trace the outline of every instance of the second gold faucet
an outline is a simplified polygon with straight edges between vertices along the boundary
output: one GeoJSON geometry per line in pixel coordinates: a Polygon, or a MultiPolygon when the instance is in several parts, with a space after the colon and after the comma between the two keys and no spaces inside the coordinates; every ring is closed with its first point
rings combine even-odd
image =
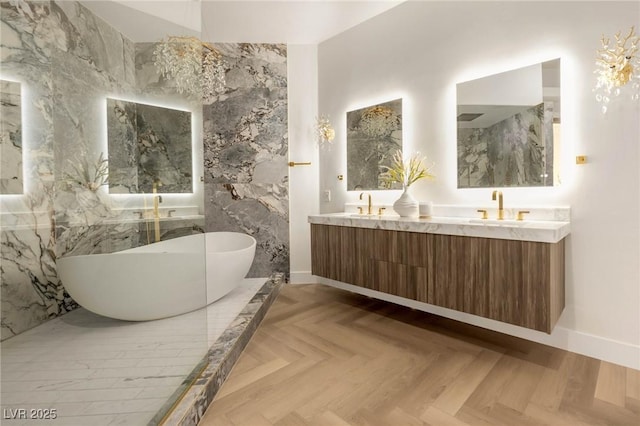
{"type": "MultiPolygon", "coordinates": [[[[368,215],[372,215],[372,199],[371,194],[367,193],[368,197],[368,209],[367,213],[368,215]]],[[[360,200],[363,200],[364,192],[362,192],[359,197],[360,200]]]]}
{"type": "Polygon", "coordinates": [[[494,190],[492,194],[492,200],[495,201],[497,197],[498,201],[498,215],[497,219],[500,220],[504,220],[504,212],[503,199],[503,195],[501,191],[495,190],[494,190]]]}

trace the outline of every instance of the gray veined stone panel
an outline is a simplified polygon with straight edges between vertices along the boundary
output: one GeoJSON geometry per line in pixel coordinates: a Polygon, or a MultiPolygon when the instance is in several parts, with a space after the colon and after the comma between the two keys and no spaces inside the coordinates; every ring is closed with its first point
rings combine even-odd
{"type": "Polygon", "coordinates": [[[220,231],[242,232],[253,236],[257,241],[255,260],[249,273],[248,277],[266,277],[275,272],[289,273],[289,231],[288,198],[287,185],[269,184],[205,184],[205,228],[207,232],[220,231]]]}
{"type": "Polygon", "coordinates": [[[131,85],[135,83],[134,53],[134,43],[78,2],[61,1],[56,3],[57,7],[64,11],[67,19],[62,21],[68,29],[70,43],[69,51],[78,50],[77,56],[86,58],[89,63],[93,64],[96,71],[110,75],[116,81],[131,85]]]}
{"type": "Polygon", "coordinates": [[[222,99],[204,107],[204,144],[205,182],[228,183],[236,182],[247,183],[284,183],[287,177],[288,125],[287,116],[288,112],[287,89],[278,87],[272,89],[261,88],[237,89],[222,99]]]}
{"type": "Polygon", "coordinates": [[[23,192],[23,173],[22,169],[23,161],[22,134],[21,99],[21,88],[20,83],[8,81],[0,80],[0,194],[19,194],[23,192]]]}
{"type": "Polygon", "coordinates": [[[2,313],[2,340],[40,324],[47,319],[61,314],[77,306],[65,292],[57,277],[55,266],[54,243],[51,226],[35,223],[31,229],[7,230],[0,233],[0,241],[2,249],[2,276],[0,294],[2,313]]]}

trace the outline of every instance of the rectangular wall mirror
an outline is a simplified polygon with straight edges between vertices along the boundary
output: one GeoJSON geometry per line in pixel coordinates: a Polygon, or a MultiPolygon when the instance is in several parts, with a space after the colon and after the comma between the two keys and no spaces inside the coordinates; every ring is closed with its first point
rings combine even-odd
{"type": "Polygon", "coordinates": [[[0,80],[0,194],[23,194],[23,157],[22,134],[21,99],[21,87],[20,83],[10,81],[0,80]]]}
{"type": "Polygon", "coordinates": [[[168,193],[193,193],[192,139],[191,112],[114,99],[107,99],[108,156],[109,174],[109,193],[152,193],[155,185],[157,192],[168,193]]]}
{"type": "Polygon", "coordinates": [[[381,176],[386,170],[385,166],[390,166],[395,152],[402,149],[402,98],[392,101],[352,111],[347,112],[347,190],[370,190],[397,189],[401,187],[387,187],[381,176]]]}
{"type": "Polygon", "coordinates": [[[558,155],[560,144],[560,59],[556,59],[470,81],[457,84],[457,138],[458,188],[552,186],[558,182],[558,155]]]}

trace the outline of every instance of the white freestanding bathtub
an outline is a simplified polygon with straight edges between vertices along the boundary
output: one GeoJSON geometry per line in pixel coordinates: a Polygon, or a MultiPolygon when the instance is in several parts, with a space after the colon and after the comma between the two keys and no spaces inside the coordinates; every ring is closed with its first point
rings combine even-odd
{"type": "Polygon", "coordinates": [[[113,253],[73,256],[57,259],[58,274],[65,289],[78,304],[90,311],[111,318],[134,321],[154,320],[186,313],[203,307],[222,297],[240,284],[250,269],[255,254],[256,240],[247,234],[228,232],[213,232],[187,236],[113,253]]]}

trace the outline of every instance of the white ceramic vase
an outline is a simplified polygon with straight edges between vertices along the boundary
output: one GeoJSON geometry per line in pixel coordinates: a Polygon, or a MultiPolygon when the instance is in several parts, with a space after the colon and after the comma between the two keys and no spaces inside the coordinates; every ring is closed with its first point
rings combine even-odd
{"type": "Polygon", "coordinates": [[[394,211],[401,217],[419,217],[419,205],[417,201],[413,198],[409,192],[409,187],[405,186],[402,194],[399,199],[394,202],[393,207],[394,211]]]}

